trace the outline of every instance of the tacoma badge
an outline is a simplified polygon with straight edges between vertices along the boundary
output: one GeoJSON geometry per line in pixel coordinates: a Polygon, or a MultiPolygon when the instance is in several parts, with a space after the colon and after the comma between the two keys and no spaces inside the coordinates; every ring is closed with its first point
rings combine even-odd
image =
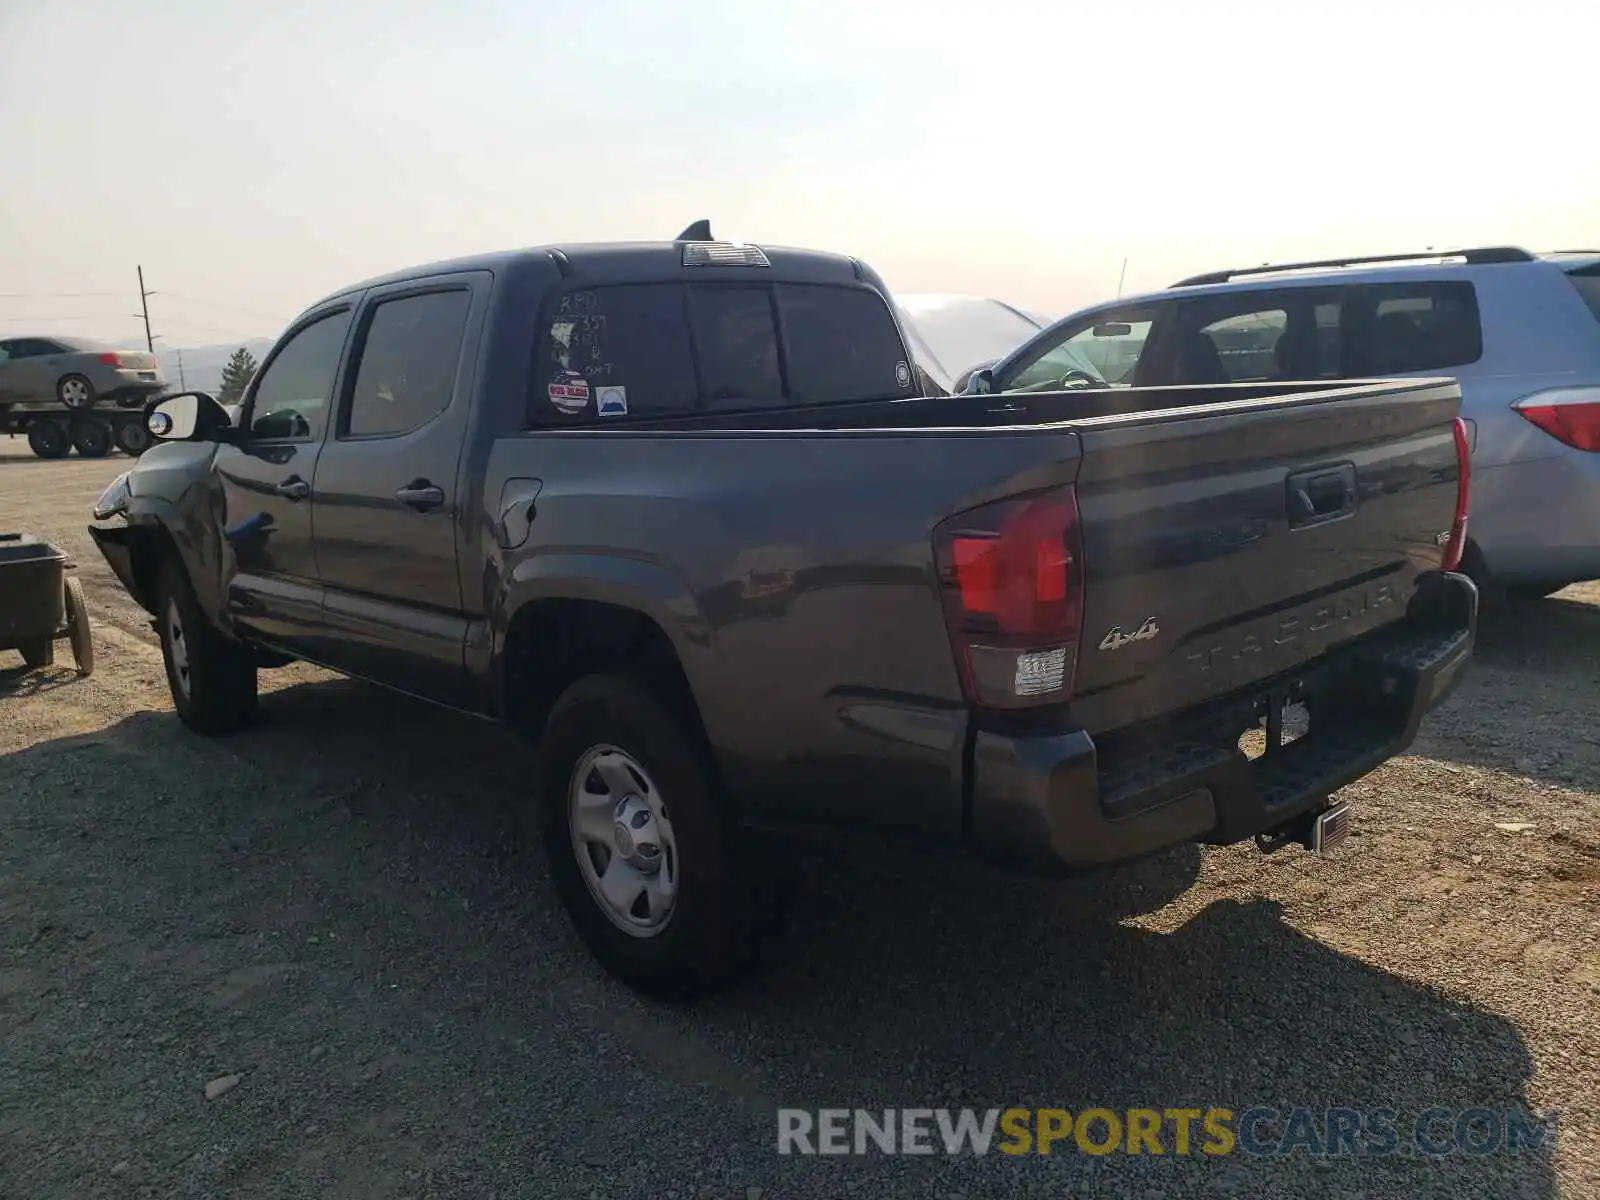
{"type": "Polygon", "coordinates": [[[1155,617],[1150,616],[1135,630],[1125,634],[1119,626],[1114,626],[1105,636],[1099,644],[1101,650],[1115,650],[1134,642],[1152,640],[1160,633],[1155,617]]]}

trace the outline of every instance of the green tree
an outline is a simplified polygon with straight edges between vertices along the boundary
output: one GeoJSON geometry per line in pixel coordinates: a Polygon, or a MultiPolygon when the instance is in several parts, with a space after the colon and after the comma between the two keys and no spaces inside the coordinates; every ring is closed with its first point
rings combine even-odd
{"type": "Polygon", "coordinates": [[[236,404],[240,402],[244,391],[258,367],[257,361],[247,348],[241,346],[232,355],[223,370],[218,398],[222,404],[236,404]]]}

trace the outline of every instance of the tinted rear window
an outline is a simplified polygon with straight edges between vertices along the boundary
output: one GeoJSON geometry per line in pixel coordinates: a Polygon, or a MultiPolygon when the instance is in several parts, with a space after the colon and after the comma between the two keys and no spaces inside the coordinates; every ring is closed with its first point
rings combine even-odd
{"type": "Polygon", "coordinates": [[[841,286],[784,284],[663,283],[603,286],[564,293],[542,322],[527,418],[533,427],[556,427],[624,417],[656,417],[890,398],[917,394],[907,356],[886,301],[872,290],[841,286]]]}
{"type": "Polygon", "coordinates": [[[781,406],[785,401],[777,332],[769,287],[696,285],[689,288],[693,325],[697,340],[701,380],[701,393],[708,409],[719,410],[781,406]]]}
{"type": "Polygon", "coordinates": [[[1600,266],[1593,266],[1570,272],[1569,277],[1590,310],[1599,321],[1600,319],[1600,266]]]}
{"type": "Polygon", "coordinates": [[[789,351],[789,389],[792,402],[800,405],[896,398],[910,394],[909,367],[894,320],[882,298],[868,290],[812,285],[783,285],[779,290],[789,351]]]}
{"type": "Polygon", "coordinates": [[[698,392],[682,286],[670,283],[598,287],[564,293],[543,329],[537,354],[530,406],[530,423],[541,426],[560,426],[607,417],[680,415],[696,409],[698,392]]]}

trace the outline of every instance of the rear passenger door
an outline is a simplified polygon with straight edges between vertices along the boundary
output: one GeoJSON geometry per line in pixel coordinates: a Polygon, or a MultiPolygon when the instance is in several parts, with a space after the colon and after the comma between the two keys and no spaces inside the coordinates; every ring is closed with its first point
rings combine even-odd
{"type": "Polygon", "coordinates": [[[368,293],[359,311],[331,434],[323,449],[313,483],[312,514],[319,577],[324,590],[324,639],[315,656],[336,668],[453,706],[474,708],[462,657],[470,617],[461,584],[458,551],[471,506],[461,483],[477,344],[492,278],[487,272],[468,272],[377,288],[368,293]]]}

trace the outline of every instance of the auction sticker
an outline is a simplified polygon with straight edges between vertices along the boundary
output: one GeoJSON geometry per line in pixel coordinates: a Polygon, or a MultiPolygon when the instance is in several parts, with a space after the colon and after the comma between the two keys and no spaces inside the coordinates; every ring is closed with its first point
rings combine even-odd
{"type": "Polygon", "coordinates": [[[587,380],[576,372],[570,371],[558,372],[548,385],[547,394],[552,404],[560,411],[566,413],[580,413],[588,408],[590,400],[590,388],[587,380]]]}

